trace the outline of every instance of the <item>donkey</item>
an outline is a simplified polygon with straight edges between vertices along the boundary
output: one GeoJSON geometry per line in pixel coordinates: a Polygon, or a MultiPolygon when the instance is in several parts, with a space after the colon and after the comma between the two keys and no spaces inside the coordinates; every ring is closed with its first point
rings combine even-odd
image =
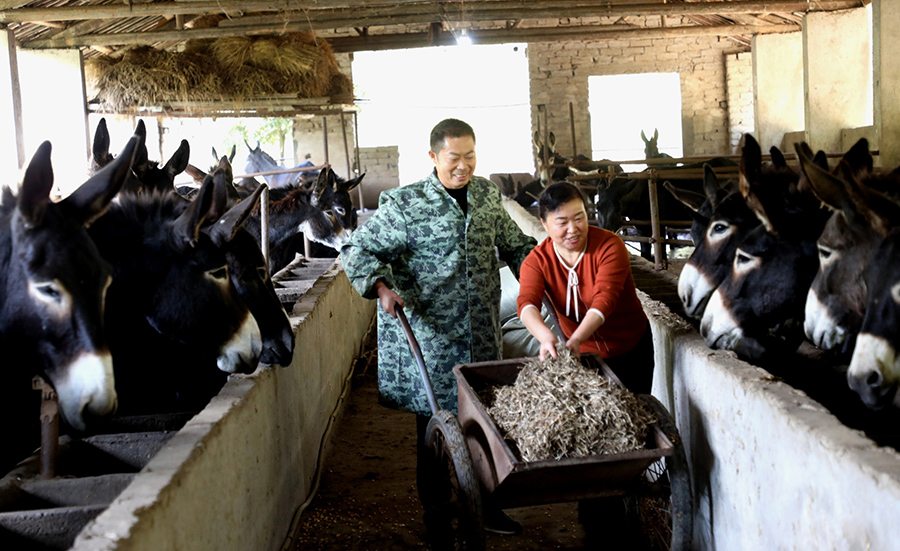
{"type": "MultiPolygon", "coordinates": [[[[651,220],[649,181],[645,178],[630,178],[617,175],[607,184],[598,186],[595,201],[595,207],[598,225],[602,228],[616,233],[627,220],[651,220]]],[[[697,212],[669,194],[657,193],[658,215],[661,220],[683,220],[692,219],[697,212]]],[[[734,161],[719,157],[704,162],[692,163],[677,168],[694,169],[709,166],[713,168],[735,166],[734,161]]],[[[678,189],[695,193],[703,193],[703,178],[681,180],[678,189]]],[[[637,234],[647,237],[651,236],[651,228],[648,224],[635,227],[637,234]]],[[[652,258],[649,244],[641,243],[641,255],[645,258],[652,258]]]]}
{"type": "Polygon", "coordinates": [[[37,395],[31,388],[31,378],[39,374],[53,386],[58,396],[62,418],[73,430],[84,431],[94,419],[114,412],[117,405],[112,359],[104,332],[103,302],[111,276],[110,267],[101,257],[86,228],[107,206],[126,180],[137,142],[133,137],[115,161],[95,174],[65,199],[56,203],[50,201],[53,173],[50,159],[51,145],[46,141],[38,148],[26,169],[17,194],[5,186],[0,197],[0,308],[0,346],[5,358],[5,382],[0,393],[0,413],[7,419],[33,419],[35,423],[17,421],[7,425],[6,440],[0,452],[0,467],[5,468],[36,447],[38,410],[37,395]]]}
{"type": "MultiPolygon", "coordinates": [[[[347,182],[335,175],[331,168],[321,170],[313,190],[295,187],[271,190],[269,209],[270,272],[274,274],[294,259],[296,253],[303,250],[303,234],[312,242],[319,243],[336,251],[347,241],[358,223],[358,215],[352,205],[349,192],[360,184],[365,174],[347,182]]],[[[261,234],[259,214],[253,214],[246,226],[257,239],[261,234]]]]}
{"type": "Polygon", "coordinates": [[[701,333],[710,347],[733,350],[746,361],[759,361],[772,355],[796,350],[803,338],[802,325],[806,294],[818,268],[818,259],[815,243],[829,215],[813,194],[800,190],[798,173],[769,175],[763,172],[759,144],[748,134],[742,152],[740,186],[741,194],[761,224],[747,233],[735,249],[731,270],[709,299],[701,321],[701,333]]]}
{"type": "MultiPolygon", "coordinates": [[[[113,281],[109,288],[106,306],[106,321],[122,408],[130,413],[201,407],[224,381],[224,373],[250,373],[257,368],[262,346],[258,324],[230,282],[225,254],[202,229],[209,215],[213,200],[213,184],[210,180],[202,186],[196,198],[190,203],[173,193],[120,194],[117,202],[91,226],[90,233],[103,257],[113,266],[113,281]]],[[[240,220],[229,218],[223,222],[221,231],[227,231],[240,220]]]]}
{"type": "Polygon", "coordinates": [[[230,194],[231,186],[231,170],[224,170],[224,166],[230,167],[227,158],[223,156],[218,167],[206,177],[213,181],[214,189],[213,206],[202,231],[206,232],[215,244],[224,250],[231,282],[238,294],[248,307],[259,326],[262,342],[261,363],[288,366],[292,362],[295,340],[290,320],[276,292],[258,242],[243,225],[257,206],[264,186],[260,186],[248,197],[237,203],[230,194]]]}
{"type": "Polygon", "coordinates": [[[873,409],[881,409],[891,404],[900,408],[900,397],[896,394],[900,380],[900,306],[900,206],[884,194],[852,182],[853,194],[859,201],[858,206],[875,231],[885,237],[875,250],[865,270],[865,281],[867,289],[867,298],[864,318],[856,341],[847,375],[849,387],[857,392],[864,404],[873,409]]]}
{"type": "Polygon", "coordinates": [[[867,293],[863,272],[873,252],[883,238],[869,223],[859,206],[860,196],[854,191],[855,187],[864,186],[882,190],[892,187],[894,196],[900,191],[900,180],[896,174],[873,173],[873,162],[866,139],[861,139],[845,154],[833,173],[811,160],[811,151],[805,143],[797,145],[797,152],[804,172],[814,194],[833,211],[817,243],[819,255],[819,269],[808,293],[805,310],[804,330],[808,339],[820,349],[837,351],[846,354],[853,350],[855,339],[863,322],[867,293]]]}
{"type": "MultiPolygon", "coordinates": [[[[643,130],[641,130],[641,137],[645,145],[645,159],[672,158],[671,156],[665,153],[661,153],[658,148],[658,138],[659,136],[658,129],[654,129],[654,134],[652,138],[647,138],[643,130]]],[[[667,166],[665,165],[654,165],[657,166],[667,166]]],[[[676,165],[668,165],[672,167],[676,165]]]]}
{"type": "MultiPolygon", "coordinates": [[[[128,179],[123,187],[123,191],[138,193],[144,190],[150,191],[155,190],[163,192],[174,190],[174,178],[186,169],[190,154],[189,142],[182,140],[179,147],[173,155],[161,168],[156,161],[149,160],[148,153],[144,140],[141,140],[132,165],[133,173],[128,179]]],[[[90,169],[92,173],[109,163],[114,157],[109,153],[110,139],[105,118],[101,118],[95,133],[92,148],[92,156],[90,169]]],[[[143,120],[139,120],[136,126],[135,134],[146,136],[146,130],[143,120]]]]}

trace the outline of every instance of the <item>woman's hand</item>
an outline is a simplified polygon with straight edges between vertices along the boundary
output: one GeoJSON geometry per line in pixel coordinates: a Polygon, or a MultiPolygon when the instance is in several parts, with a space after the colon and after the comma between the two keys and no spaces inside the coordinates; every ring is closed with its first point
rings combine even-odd
{"type": "Polygon", "coordinates": [[[539,352],[539,358],[541,361],[545,361],[548,353],[553,359],[558,357],[556,349],[556,345],[558,341],[556,337],[552,335],[552,340],[548,339],[544,341],[541,341],[539,352]]]}
{"type": "Polygon", "coordinates": [[[566,343],[566,347],[573,355],[576,359],[580,360],[580,348],[582,343],[583,342],[576,338],[569,338],[566,343]]]}
{"type": "Polygon", "coordinates": [[[405,302],[396,292],[391,289],[380,279],[378,279],[375,284],[377,292],[382,308],[394,318],[397,317],[395,309],[395,304],[405,308],[405,302]]]}

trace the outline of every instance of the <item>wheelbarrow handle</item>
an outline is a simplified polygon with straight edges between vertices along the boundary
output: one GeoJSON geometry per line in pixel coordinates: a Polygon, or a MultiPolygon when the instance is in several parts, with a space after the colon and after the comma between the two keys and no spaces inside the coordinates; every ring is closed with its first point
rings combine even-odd
{"type": "Polygon", "coordinates": [[[411,327],[403,309],[399,304],[395,304],[394,308],[397,315],[396,317],[406,337],[419,369],[428,402],[433,415],[437,414],[439,409],[431,381],[427,371],[423,356],[419,345],[412,331],[411,327]]]}

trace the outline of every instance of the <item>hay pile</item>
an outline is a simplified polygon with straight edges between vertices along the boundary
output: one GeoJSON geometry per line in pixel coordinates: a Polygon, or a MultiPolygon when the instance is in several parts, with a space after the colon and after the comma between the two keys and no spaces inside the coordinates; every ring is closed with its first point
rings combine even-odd
{"type": "Polygon", "coordinates": [[[99,56],[86,61],[86,75],[91,96],[107,110],[120,111],[140,105],[163,105],[170,102],[209,101],[240,101],[290,94],[303,98],[350,95],[352,91],[350,79],[339,70],[333,51],[325,41],[316,39],[311,33],[298,32],[278,36],[238,37],[188,41],[183,52],[172,52],[145,46],[129,48],[119,57],[99,56]]]}
{"type": "Polygon", "coordinates": [[[508,438],[517,445],[522,460],[527,462],[599,454],[620,453],[644,448],[649,425],[657,420],[633,394],[612,384],[599,374],[582,366],[567,349],[558,346],[559,359],[548,358],[543,363],[534,358],[526,362],[513,385],[493,387],[493,398],[488,400],[487,411],[508,438]]]}

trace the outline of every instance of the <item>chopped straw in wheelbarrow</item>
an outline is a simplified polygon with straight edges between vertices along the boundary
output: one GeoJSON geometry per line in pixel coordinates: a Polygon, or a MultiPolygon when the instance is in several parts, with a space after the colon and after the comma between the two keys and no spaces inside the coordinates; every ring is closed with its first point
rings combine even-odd
{"type": "Polygon", "coordinates": [[[656,421],[655,417],[634,394],[613,384],[596,371],[586,368],[564,347],[558,346],[558,360],[549,356],[542,362],[535,358],[528,359],[522,367],[514,384],[494,386],[488,389],[487,411],[504,433],[517,447],[522,460],[526,462],[601,454],[615,454],[644,448],[649,426],[656,421]]]}

